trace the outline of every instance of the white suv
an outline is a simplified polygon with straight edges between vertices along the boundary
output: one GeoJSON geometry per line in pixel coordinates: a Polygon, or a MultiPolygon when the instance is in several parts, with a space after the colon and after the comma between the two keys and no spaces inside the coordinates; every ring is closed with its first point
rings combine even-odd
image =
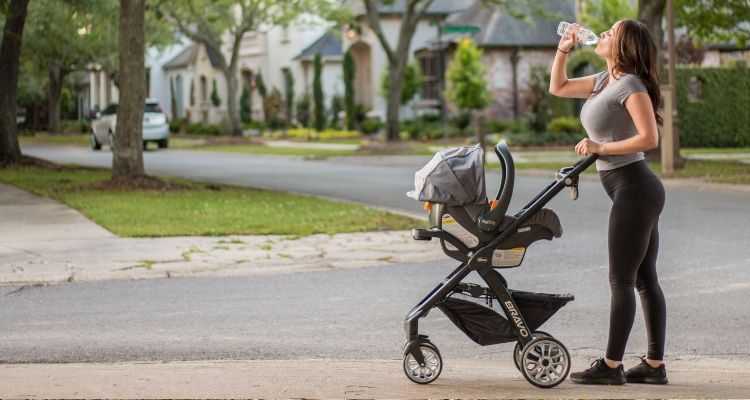
{"type": "MultiPolygon", "coordinates": [[[[169,140],[169,128],[168,119],[157,100],[153,99],[147,99],[145,103],[143,122],[143,148],[145,150],[149,141],[157,142],[159,148],[167,148],[169,140]]],[[[115,145],[114,136],[116,132],[117,108],[117,103],[108,106],[92,123],[92,131],[90,137],[92,150],[100,150],[103,143],[106,143],[111,149],[115,145]]]]}

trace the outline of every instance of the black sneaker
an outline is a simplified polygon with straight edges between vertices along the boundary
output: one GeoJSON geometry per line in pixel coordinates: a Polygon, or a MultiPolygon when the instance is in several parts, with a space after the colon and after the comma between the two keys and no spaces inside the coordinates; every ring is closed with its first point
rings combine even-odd
{"type": "Polygon", "coordinates": [[[656,368],[653,367],[648,364],[645,357],[640,357],[642,362],[638,365],[629,369],[625,374],[626,379],[628,383],[660,384],[667,384],[668,382],[665,365],[663,364],[656,368]]]}
{"type": "Polygon", "coordinates": [[[623,366],[621,365],[616,368],[611,368],[605,364],[603,357],[592,362],[591,367],[584,371],[570,374],[571,381],[581,384],[621,385],[626,383],[623,366]]]}

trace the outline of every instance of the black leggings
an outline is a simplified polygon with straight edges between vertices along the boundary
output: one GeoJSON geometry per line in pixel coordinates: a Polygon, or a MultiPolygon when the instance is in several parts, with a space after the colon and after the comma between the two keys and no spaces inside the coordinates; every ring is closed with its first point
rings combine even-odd
{"type": "Polygon", "coordinates": [[[633,323],[636,311],[634,288],[638,290],[641,300],[648,335],[648,359],[663,360],[666,323],[666,307],[663,293],[659,285],[656,270],[656,262],[658,250],[658,219],[664,205],[665,193],[661,181],[649,168],[646,162],[642,160],[616,169],[600,172],[600,177],[605,190],[613,202],[610,214],[608,239],[609,253],[609,277],[611,296],[609,337],[606,356],[610,360],[621,361],[633,323]]]}

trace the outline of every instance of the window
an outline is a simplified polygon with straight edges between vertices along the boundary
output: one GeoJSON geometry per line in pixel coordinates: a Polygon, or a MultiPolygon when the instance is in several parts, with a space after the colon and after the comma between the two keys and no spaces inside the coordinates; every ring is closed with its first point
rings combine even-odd
{"type": "Polygon", "coordinates": [[[421,91],[421,98],[427,100],[437,100],[439,95],[439,66],[438,62],[439,60],[435,52],[426,52],[417,56],[423,79],[421,91]]]}

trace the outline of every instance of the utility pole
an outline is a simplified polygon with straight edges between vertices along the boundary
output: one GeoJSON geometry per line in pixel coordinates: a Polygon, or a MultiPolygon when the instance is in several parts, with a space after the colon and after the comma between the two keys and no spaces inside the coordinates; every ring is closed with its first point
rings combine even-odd
{"type": "Polygon", "coordinates": [[[674,11],[673,0],[667,0],[667,18],[668,40],[668,85],[663,85],[661,94],[664,101],[664,113],[663,128],[661,144],[661,160],[662,172],[666,174],[670,174],[674,172],[675,151],[674,146],[674,123],[676,100],[676,81],[675,60],[676,54],[675,50],[674,23],[674,11]]]}

